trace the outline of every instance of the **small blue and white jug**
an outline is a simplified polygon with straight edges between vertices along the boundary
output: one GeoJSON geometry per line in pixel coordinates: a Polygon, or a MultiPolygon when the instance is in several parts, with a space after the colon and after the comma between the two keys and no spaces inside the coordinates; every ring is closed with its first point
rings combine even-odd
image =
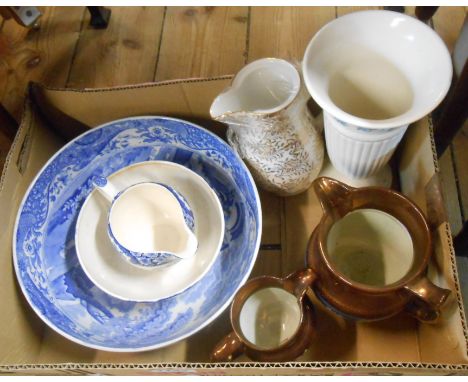
{"type": "Polygon", "coordinates": [[[147,182],[135,184],[120,192],[109,182],[104,177],[95,182],[98,190],[111,202],[109,211],[107,228],[109,237],[117,252],[124,256],[131,264],[143,267],[154,267],[165,266],[193,256],[197,250],[198,242],[194,232],[194,219],[192,211],[185,198],[170,186],[159,183],[147,182]]]}

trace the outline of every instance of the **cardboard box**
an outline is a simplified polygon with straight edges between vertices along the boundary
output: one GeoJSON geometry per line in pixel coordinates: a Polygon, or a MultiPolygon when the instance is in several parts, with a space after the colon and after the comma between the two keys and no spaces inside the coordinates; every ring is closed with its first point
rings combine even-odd
{"type": "MultiPolygon", "coordinates": [[[[328,311],[317,302],[318,336],[308,352],[293,363],[256,363],[242,357],[231,363],[215,364],[209,362],[209,352],[220,338],[230,331],[228,312],[224,312],[218,319],[189,339],[162,349],[140,353],[111,353],[85,348],[62,337],[46,326],[28,306],[16,281],[12,263],[11,238],[18,207],[30,182],[50,156],[68,140],[88,128],[122,117],[140,115],[168,115],[188,119],[223,135],[225,127],[210,120],[208,110],[213,98],[230,83],[230,76],[214,79],[177,81],[116,88],[87,90],[49,89],[34,85],[30,87],[21,125],[10,152],[0,182],[0,256],[0,297],[2,304],[0,319],[0,372],[5,373],[42,374],[77,374],[88,373],[111,374],[232,374],[241,375],[266,374],[468,374],[468,335],[449,228],[445,215],[438,180],[438,168],[432,138],[430,121],[427,117],[410,127],[395,157],[401,190],[425,211],[433,228],[435,251],[429,273],[434,282],[453,291],[452,297],[439,323],[435,325],[423,325],[403,314],[383,322],[365,323],[348,322],[328,311]]],[[[310,234],[320,218],[322,212],[313,192],[309,191],[282,201],[281,248],[282,266],[280,273],[286,274],[303,266],[305,245],[310,234]]],[[[256,273],[270,273],[271,254],[263,250],[257,259],[256,273]]],[[[261,192],[264,211],[264,228],[269,226],[268,204],[275,198],[261,192]]]]}

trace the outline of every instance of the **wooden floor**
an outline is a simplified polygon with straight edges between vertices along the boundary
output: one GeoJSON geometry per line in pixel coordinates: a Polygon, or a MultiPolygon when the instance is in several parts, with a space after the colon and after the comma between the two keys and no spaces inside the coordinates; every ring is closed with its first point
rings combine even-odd
{"type": "MultiPolygon", "coordinates": [[[[307,43],[320,28],[334,18],[357,10],[377,7],[113,7],[109,28],[97,31],[89,26],[89,14],[84,7],[39,7],[43,14],[38,28],[24,29],[13,21],[0,19],[0,101],[18,121],[21,117],[22,104],[28,81],[37,81],[51,86],[80,88],[103,87],[190,77],[205,77],[236,73],[246,63],[262,57],[279,57],[291,60],[301,60],[307,43]]],[[[453,233],[458,233],[468,214],[468,178],[463,163],[468,164],[468,130],[460,133],[440,161],[448,211],[453,233]]],[[[441,7],[429,23],[440,35],[452,51],[465,17],[466,7],[441,7]]],[[[279,218],[267,216],[263,242],[279,247],[282,228],[279,218]]],[[[268,202],[272,209],[267,215],[281,212],[281,199],[272,197],[268,202]]],[[[0,165],[11,142],[0,134],[0,165]]],[[[414,7],[406,7],[406,13],[414,15],[414,7]]],[[[286,269],[267,270],[283,274],[286,269]]]]}

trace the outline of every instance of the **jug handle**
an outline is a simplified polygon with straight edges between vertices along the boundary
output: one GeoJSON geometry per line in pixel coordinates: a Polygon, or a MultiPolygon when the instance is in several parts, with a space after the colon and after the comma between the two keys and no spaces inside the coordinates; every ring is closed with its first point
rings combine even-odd
{"type": "Polygon", "coordinates": [[[210,356],[211,361],[216,362],[227,362],[239,356],[244,352],[245,346],[238,336],[233,332],[232,332],[227,335],[220,341],[217,344],[213,350],[210,356]]]}
{"type": "Polygon", "coordinates": [[[307,268],[302,270],[297,271],[287,276],[285,280],[286,283],[290,283],[290,289],[294,291],[294,293],[299,299],[303,297],[309,290],[317,279],[317,275],[311,268],[307,268]]]}
{"type": "Polygon", "coordinates": [[[440,315],[440,309],[447,299],[451,291],[447,289],[441,288],[432,283],[426,276],[410,284],[405,286],[406,291],[413,297],[405,309],[410,315],[423,322],[432,323],[438,319],[440,315]]]}
{"type": "Polygon", "coordinates": [[[314,180],[313,183],[314,190],[320,202],[322,208],[324,212],[333,215],[337,214],[341,217],[345,215],[351,208],[351,200],[349,197],[354,188],[347,185],[335,179],[325,177],[321,177],[314,180]]]}

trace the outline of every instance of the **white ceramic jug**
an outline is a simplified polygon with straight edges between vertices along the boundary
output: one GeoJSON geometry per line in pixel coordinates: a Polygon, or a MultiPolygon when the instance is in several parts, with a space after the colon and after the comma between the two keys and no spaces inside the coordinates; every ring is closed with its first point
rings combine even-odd
{"type": "Polygon", "coordinates": [[[292,64],[280,59],[267,58],[255,61],[245,67],[236,75],[231,86],[218,96],[211,105],[210,113],[212,118],[229,125],[227,136],[229,143],[246,162],[259,185],[265,189],[281,195],[293,195],[306,190],[317,176],[322,166],[324,152],[323,141],[320,133],[314,126],[312,117],[307,107],[309,96],[302,82],[300,74],[292,64]]]}

